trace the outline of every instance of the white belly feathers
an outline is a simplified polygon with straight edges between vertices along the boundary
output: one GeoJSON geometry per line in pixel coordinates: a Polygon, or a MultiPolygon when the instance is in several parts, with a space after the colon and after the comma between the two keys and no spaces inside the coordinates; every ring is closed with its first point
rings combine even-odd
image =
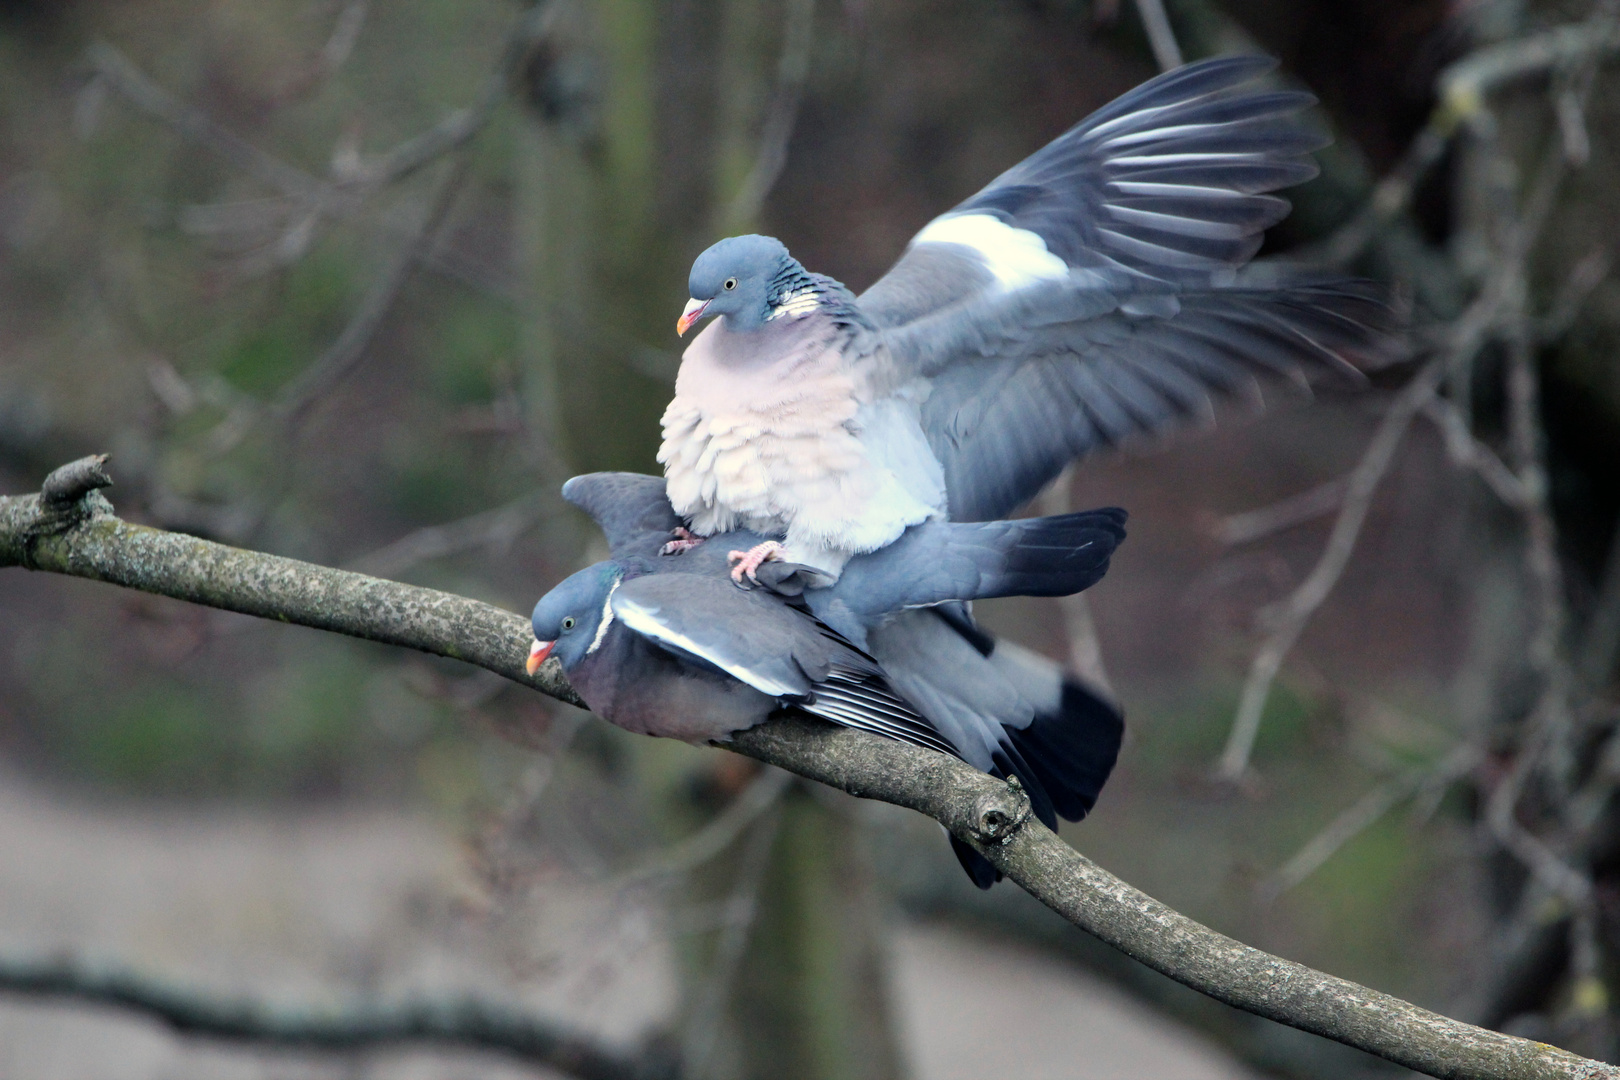
{"type": "Polygon", "coordinates": [[[716,342],[703,340],[722,333],[712,324],[686,352],[674,396],[663,417],[663,443],[657,459],[664,465],[668,495],[675,511],[689,518],[693,532],[706,536],[740,527],[771,535],[784,535],[788,561],[802,562],[836,575],[850,556],[892,543],[906,527],[935,515],[943,506],[943,479],[923,443],[920,466],[915,440],[895,433],[906,425],[887,415],[889,407],[862,406],[855,377],[842,369],[824,341],[800,340],[776,362],[743,365],[716,363],[716,342]],[[900,475],[885,459],[898,456],[900,475]]]}

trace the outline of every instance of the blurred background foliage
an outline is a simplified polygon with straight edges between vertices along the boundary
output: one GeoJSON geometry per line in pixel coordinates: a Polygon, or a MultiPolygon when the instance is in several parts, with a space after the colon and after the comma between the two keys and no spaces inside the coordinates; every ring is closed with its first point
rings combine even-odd
{"type": "MultiPolygon", "coordinates": [[[[920,225],[1155,68],[1133,5],[1095,0],[561,0],[526,8],[507,0],[372,5],[360,0],[163,0],[0,3],[0,473],[8,491],[29,491],[54,464],[98,449],[113,452],[118,511],[133,520],[480,597],[521,611],[557,579],[601,553],[600,539],[555,494],[564,477],[597,468],[650,471],[680,346],[671,332],[692,257],[720,234],[756,228],[781,236],[803,263],[861,288],[881,274],[920,225]]],[[[1498,973],[1505,869],[1477,826],[1489,767],[1379,814],[1280,896],[1275,872],[1378,785],[1425,769],[1536,694],[1521,654],[1530,620],[1516,521],[1448,458],[1437,426],[1415,428],[1379,493],[1345,576],[1282,670],[1243,783],[1212,781],[1264,609],[1310,572],[1331,520],[1318,512],[1251,545],[1222,542],[1222,521],[1334,480],[1356,464],[1404,368],[1367,394],[1306,400],[1282,392],[1267,418],[1236,416],[1147,454],[1085,463],[1066,484],[1072,503],[1129,507],[1132,538],[1090,601],[1103,656],[1129,718],[1126,754],[1095,815],[1069,837],[1109,869],[1200,920],[1259,946],[1450,1012],[1498,973]]],[[[724,754],[635,738],[455,665],[76,582],[0,576],[0,750],[7,768],[100,800],[266,807],[334,802],[428,809],[461,829],[495,906],[548,876],[597,882],[711,821],[758,779],[724,754]]],[[[743,895],[750,918],[674,936],[689,980],[670,1030],[686,1061],[722,1075],[887,1076],[900,1072],[881,997],[882,929],[895,901],[1061,946],[1221,1037],[1260,1066],[1292,1075],[1351,1075],[1377,1066],[1207,1005],[1056,929],[1009,887],[975,895],[924,823],[795,789],[661,895],[671,919],[743,895]]],[[[1179,0],[1168,8],[1186,54],[1260,47],[1319,95],[1337,141],[1267,251],[1320,253],[1429,123],[1438,72],[1467,51],[1589,13],[1585,4],[1179,0]]],[[[1543,349],[1544,414],[1568,598],[1578,621],[1597,608],[1618,504],[1620,293],[1599,273],[1571,327],[1543,349]]],[[[1411,192],[1410,207],[1354,265],[1386,281],[1421,330],[1454,318],[1490,266],[1476,221],[1490,165],[1453,150],[1411,192]]],[[[1538,303],[1616,232],[1616,95],[1601,77],[1585,118],[1591,158],[1573,173],[1533,264],[1538,303]]],[[[1568,982],[1555,971],[1493,1021],[1612,1055],[1608,1022],[1561,1027],[1568,982]]],[[[1074,612],[1043,600],[986,605],[990,627],[1057,658],[1077,646],[1074,612]]],[[[1486,439],[1504,432],[1499,356],[1487,351],[1463,396],[1486,439]]],[[[1529,163],[1550,129],[1541,94],[1505,103],[1502,140],[1529,163]]]]}

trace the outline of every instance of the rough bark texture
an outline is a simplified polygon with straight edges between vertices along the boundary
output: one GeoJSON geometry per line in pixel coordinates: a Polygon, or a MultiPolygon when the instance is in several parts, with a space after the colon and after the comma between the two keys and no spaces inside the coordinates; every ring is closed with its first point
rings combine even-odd
{"type": "MultiPolygon", "coordinates": [[[[1036,821],[1017,782],[1001,782],[951,758],[870,735],[797,717],[784,717],[737,736],[728,748],[856,795],[919,810],[978,847],[1004,874],[1077,926],[1183,984],[1244,1010],[1341,1042],[1433,1076],[1471,1080],[1620,1077],[1620,1069],[1542,1044],[1467,1025],[1378,992],[1248,947],[1182,916],[1097,867],[1036,821]]],[[[224,609],[323,629],[464,660],[562,700],[579,703],[553,660],[532,679],[523,672],[530,632],[524,618],[473,600],[123,523],[94,489],[108,483],[101,460],[87,459],[52,473],[39,496],[0,498],[0,567],[15,565],[99,580],[224,609]]]]}
{"type": "Polygon", "coordinates": [[[524,670],[531,633],[527,619],[475,600],[276,556],[246,551],[184,535],[127,523],[113,515],[111,504],[90,488],[105,486],[89,477],[91,458],[53,472],[42,487],[47,496],[0,497],[0,567],[15,565],[92,579],[235,612],[292,623],[445,656],[477,665],[571,704],[583,705],[554,661],[547,664],[531,679],[524,670]],[[64,504],[58,494],[76,485],[79,499],[64,504]]]}

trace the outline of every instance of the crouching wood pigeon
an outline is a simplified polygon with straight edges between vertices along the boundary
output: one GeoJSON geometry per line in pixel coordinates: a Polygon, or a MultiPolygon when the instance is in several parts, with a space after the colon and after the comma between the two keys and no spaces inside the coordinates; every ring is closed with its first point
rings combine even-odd
{"type": "Polygon", "coordinates": [[[1007,517],[1078,456],[1210,416],[1215,397],[1259,398],[1259,376],[1304,382],[1322,373],[1360,380],[1360,369],[1389,358],[1391,313],[1371,284],[1297,270],[1245,266],[1290,205],[1271,193],[1316,175],[1308,155],[1325,141],[1294,120],[1313,100],[1308,94],[1249,86],[1275,64],[1264,57],[1227,57],[1195,63],[1157,77],[1101,109],[917,233],[896,266],[858,298],[832,278],[809,272],[776,239],[754,235],[721,240],[695,261],[678,333],[714,316],[684,353],[659,452],[671,501],[697,538],[743,528],[776,538],[734,555],[738,579],[771,557],[808,565],[835,577],[851,557],[895,541],[906,527],[934,518],[970,521],[1007,517]]]}
{"type": "MultiPolygon", "coordinates": [[[[880,551],[855,558],[832,586],[804,589],[800,568],[773,561],[759,575],[778,587],[740,588],[729,579],[722,545],[706,545],[677,556],[659,554],[680,524],[658,477],[605,473],[576,477],[564,487],[564,496],[599,522],[609,542],[612,558],[576,573],[551,590],[534,608],[530,671],[554,655],[592,712],[631,731],[698,742],[720,741],[784,708],[953,755],[997,776],[1018,775],[1039,818],[1055,829],[1058,816],[1077,821],[1090,810],[1117,757],[1124,725],[1117,709],[1064,676],[1051,661],[993,640],[973,626],[965,602],[998,595],[1071,595],[1101,580],[1123,535],[1124,511],[1108,509],[1038,519],[970,524],[923,522],[880,551]]],[[[953,848],[976,883],[987,889],[999,876],[981,856],[953,839],[953,848]]],[[[724,540],[752,544],[759,535],[736,531],[724,540]]]]}

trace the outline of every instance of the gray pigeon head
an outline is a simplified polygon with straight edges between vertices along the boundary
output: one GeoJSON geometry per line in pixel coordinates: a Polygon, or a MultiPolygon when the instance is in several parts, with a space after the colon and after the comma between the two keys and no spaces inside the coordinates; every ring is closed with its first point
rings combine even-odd
{"type": "Polygon", "coordinates": [[[555,655],[565,671],[569,671],[600,644],[598,633],[606,616],[610,595],[623,577],[624,570],[613,562],[603,562],[579,571],[558,584],[536,604],[531,621],[537,644],[531,654],[530,673],[548,656],[555,655]]]}
{"type": "Polygon", "coordinates": [[[725,315],[729,329],[743,331],[758,329],[770,315],[769,294],[773,284],[786,267],[797,265],[781,242],[771,237],[751,234],[725,239],[711,246],[695,260],[689,278],[690,302],[676,327],[682,335],[694,322],[711,315],[725,315]]]}

